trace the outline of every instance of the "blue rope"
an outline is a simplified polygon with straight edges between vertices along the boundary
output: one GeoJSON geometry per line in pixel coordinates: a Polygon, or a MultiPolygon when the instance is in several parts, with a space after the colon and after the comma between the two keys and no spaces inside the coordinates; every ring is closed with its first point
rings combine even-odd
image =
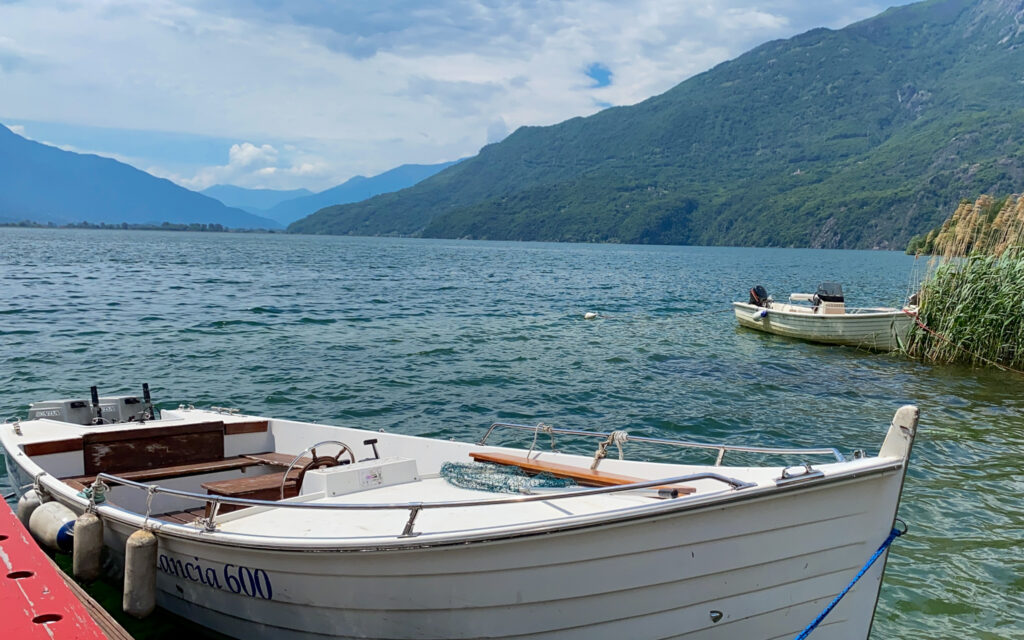
{"type": "Polygon", "coordinates": [[[852,589],[855,584],[871,567],[878,558],[891,544],[896,538],[907,532],[907,525],[897,518],[897,522],[903,524],[903,530],[894,527],[886,539],[869,559],[852,580],[806,628],[794,639],[797,640],[805,640],[811,633],[825,618],[835,607],[844,596],[852,589]]]}

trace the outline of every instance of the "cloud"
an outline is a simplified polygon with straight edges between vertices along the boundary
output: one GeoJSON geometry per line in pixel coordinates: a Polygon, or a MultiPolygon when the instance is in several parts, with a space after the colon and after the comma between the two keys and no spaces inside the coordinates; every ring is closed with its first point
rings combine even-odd
{"type": "Polygon", "coordinates": [[[717,0],[562,0],[511,0],[497,3],[486,0],[395,0],[379,3],[338,0],[153,0],[143,5],[127,0],[65,0],[60,3],[0,3],[0,73],[3,79],[2,119],[54,123],[89,128],[96,133],[85,143],[31,130],[52,140],[143,159],[143,165],[192,183],[238,179],[249,185],[326,188],[357,174],[372,175],[404,163],[433,163],[464,157],[522,125],[546,125],[593,113],[609,105],[630,105],[667,90],[683,80],[770,39],[786,37],[816,26],[838,27],[876,13],[889,4],[856,0],[717,0]],[[132,137],[165,135],[164,142],[139,149],[132,137]],[[187,136],[190,145],[174,144],[173,135],[187,136]],[[109,145],[99,138],[110,131],[109,145]]]}
{"type": "Polygon", "coordinates": [[[44,68],[42,60],[34,53],[21,46],[12,38],[0,36],[0,73],[12,73],[22,71],[35,71],[44,68]]]}
{"type": "Polygon", "coordinates": [[[28,137],[25,130],[25,127],[21,125],[7,125],[7,128],[13,132],[23,137],[28,137]]]}
{"type": "Polygon", "coordinates": [[[257,146],[248,142],[232,145],[229,150],[229,160],[228,167],[243,168],[262,168],[270,166],[277,162],[278,152],[274,147],[268,144],[257,146]]]}
{"type": "Polygon", "coordinates": [[[150,172],[172,180],[191,189],[201,190],[216,184],[230,184],[255,188],[290,188],[297,178],[309,179],[322,178],[329,174],[329,166],[320,159],[303,158],[293,159],[287,151],[283,153],[270,144],[257,144],[243,142],[230,145],[228,152],[228,162],[224,165],[202,167],[191,176],[166,171],[158,167],[150,167],[150,172]]]}
{"type": "Polygon", "coordinates": [[[500,117],[488,124],[486,140],[488,144],[499,142],[510,134],[508,124],[500,117]]]}

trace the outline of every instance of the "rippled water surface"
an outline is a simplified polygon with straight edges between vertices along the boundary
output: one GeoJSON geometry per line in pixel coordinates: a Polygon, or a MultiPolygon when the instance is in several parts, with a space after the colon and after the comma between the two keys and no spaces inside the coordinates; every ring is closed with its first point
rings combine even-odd
{"type": "Polygon", "coordinates": [[[914,258],[885,252],[548,244],[115,231],[0,229],[0,415],[25,415],[29,401],[84,395],[96,383],[104,394],[133,393],[147,380],[163,407],[186,403],[236,406],[248,412],[463,439],[477,438],[489,423],[500,419],[702,440],[877,450],[894,411],[904,403],[920,404],[923,419],[900,511],[911,531],[893,546],[872,638],[1022,638],[1024,625],[1024,378],[1001,372],[927,366],[893,355],[807,344],[738,329],[727,305],[758,283],[780,298],[792,291],[811,291],[820,279],[841,280],[851,306],[898,305],[907,293],[914,258]],[[586,311],[600,312],[597,320],[583,320],[586,311]]]}

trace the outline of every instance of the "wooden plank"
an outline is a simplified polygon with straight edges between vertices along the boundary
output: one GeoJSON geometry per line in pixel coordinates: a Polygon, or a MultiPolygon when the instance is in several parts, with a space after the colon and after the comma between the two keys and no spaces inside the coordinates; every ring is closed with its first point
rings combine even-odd
{"type": "MultiPolygon", "coordinates": [[[[160,427],[146,427],[86,433],[83,437],[83,441],[90,444],[103,443],[109,443],[135,440],[140,438],[147,439],[157,438],[174,435],[212,432],[223,433],[224,429],[224,423],[219,421],[198,423],[160,427]]],[[[126,427],[132,423],[124,423],[126,427]]]]}
{"type": "Polygon", "coordinates": [[[154,517],[165,521],[177,524],[189,524],[196,518],[187,512],[176,512],[174,513],[169,513],[156,515],[154,517]]]}
{"type": "MultiPolygon", "coordinates": [[[[515,466],[532,473],[547,473],[556,477],[572,479],[582,485],[603,487],[610,486],[618,486],[647,481],[644,479],[568,465],[538,460],[509,454],[485,452],[471,452],[470,456],[475,460],[481,462],[487,462],[509,466],[515,466]]],[[[677,490],[681,494],[691,494],[697,490],[692,487],[674,485],[670,487],[653,487],[652,490],[665,488],[677,490]]]]}
{"type": "Polygon", "coordinates": [[[90,433],[83,436],[84,464],[85,475],[95,475],[100,472],[117,473],[220,460],[224,458],[224,428],[221,422],[129,430],[101,433],[90,433]]]}
{"type": "MultiPolygon", "coordinates": [[[[284,472],[202,483],[201,487],[207,490],[209,494],[233,497],[272,500],[279,499],[284,472]]],[[[286,497],[297,495],[297,489],[296,482],[300,469],[296,468],[289,472],[287,481],[285,485],[286,497]]]]}
{"type": "MultiPolygon", "coordinates": [[[[245,494],[252,492],[257,492],[269,487],[279,490],[284,476],[284,472],[275,473],[232,479],[213,481],[202,483],[201,487],[207,490],[211,494],[235,497],[241,497],[245,494]]],[[[288,484],[295,485],[300,469],[295,467],[288,475],[288,484]]]]}
{"type": "Polygon", "coordinates": [[[60,453],[81,451],[83,448],[83,439],[79,437],[68,439],[28,443],[23,446],[24,453],[30,457],[34,456],[60,453]]]}
{"type": "Polygon", "coordinates": [[[80,491],[86,488],[86,485],[76,480],[72,479],[64,479],[63,482],[72,488],[76,490],[80,491]]]}
{"type": "Polygon", "coordinates": [[[233,435],[251,433],[266,433],[269,429],[269,421],[264,420],[262,421],[236,422],[229,422],[224,424],[225,432],[226,435],[233,435]]]}
{"type": "MultiPolygon", "coordinates": [[[[259,461],[248,456],[239,456],[220,460],[181,465],[177,465],[132,471],[118,472],[118,476],[129,480],[144,481],[205,474],[229,470],[242,469],[263,464],[259,461]]],[[[95,479],[95,474],[63,479],[65,482],[74,481],[87,485],[92,483],[95,479]]]]}
{"type": "MultiPolygon", "coordinates": [[[[266,452],[268,453],[245,454],[246,457],[259,462],[273,466],[286,467],[294,460],[295,454],[286,454],[274,452],[266,452]]],[[[309,457],[303,457],[296,462],[297,466],[305,465],[313,459],[309,457]]]]}

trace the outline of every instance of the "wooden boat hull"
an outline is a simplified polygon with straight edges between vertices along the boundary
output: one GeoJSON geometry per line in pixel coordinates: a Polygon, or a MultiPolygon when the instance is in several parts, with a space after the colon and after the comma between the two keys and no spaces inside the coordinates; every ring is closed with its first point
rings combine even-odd
{"type": "Polygon", "coordinates": [[[768,333],[820,343],[851,346],[878,351],[892,351],[902,349],[913,324],[913,318],[900,310],[882,312],[827,315],[793,312],[770,307],[766,309],[745,303],[733,302],[735,317],[741,326],[768,333]]]}

